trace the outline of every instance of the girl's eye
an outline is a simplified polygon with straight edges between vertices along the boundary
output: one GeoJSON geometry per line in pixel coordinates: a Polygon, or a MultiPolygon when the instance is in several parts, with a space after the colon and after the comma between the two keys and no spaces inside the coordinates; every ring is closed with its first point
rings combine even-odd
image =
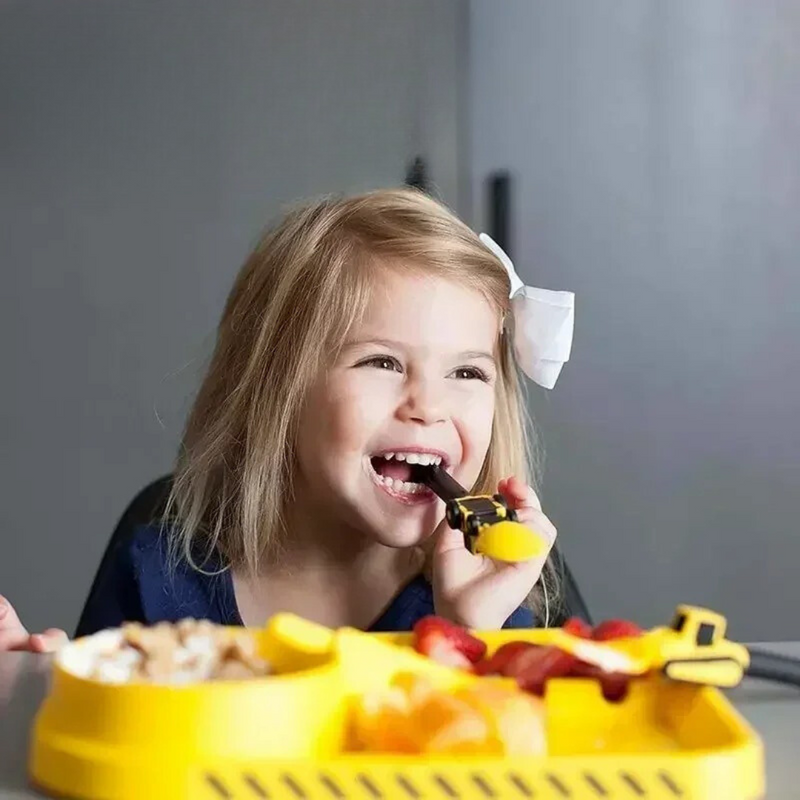
{"type": "Polygon", "coordinates": [[[476,367],[459,367],[451,373],[452,377],[461,380],[478,380],[489,383],[489,376],[482,370],[476,367]]]}
{"type": "Polygon", "coordinates": [[[384,355],[375,356],[361,362],[356,366],[367,366],[383,370],[399,372],[403,372],[401,366],[397,359],[393,357],[384,355]]]}

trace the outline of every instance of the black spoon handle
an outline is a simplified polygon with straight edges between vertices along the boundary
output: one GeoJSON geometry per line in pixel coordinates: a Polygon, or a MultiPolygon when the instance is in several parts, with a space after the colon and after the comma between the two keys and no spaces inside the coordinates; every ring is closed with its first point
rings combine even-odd
{"type": "Polygon", "coordinates": [[[749,677],[794,685],[800,687],[800,660],[793,658],[756,649],[749,649],[750,657],[750,664],[745,674],[749,677]]]}
{"type": "Polygon", "coordinates": [[[440,466],[432,466],[425,469],[424,480],[431,490],[439,497],[446,502],[459,498],[464,497],[468,494],[467,490],[463,487],[450,475],[440,466]]]}

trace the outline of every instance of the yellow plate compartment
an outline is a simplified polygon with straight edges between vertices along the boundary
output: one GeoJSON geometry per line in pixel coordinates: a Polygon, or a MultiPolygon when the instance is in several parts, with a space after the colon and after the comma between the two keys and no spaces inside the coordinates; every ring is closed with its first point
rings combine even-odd
{"type": "MultiPolygon", "coordinates": [[[[260,634],[262,651],[284,675],[249,681],[212,683],[183,687],[102,684],[78,678],[55,666],[51,690],[35,721],[29,769],[34,783],[54,795],[91,800],[146,800],[162,798],[196,800],[383,800],[457,800],[461,798],[536,800],[688,800],[755,800],[765,793],[761,742],[718,690],[671,682],[657,675],[636,681],[622,703],[607,703],[594,681],[578,679],[551,680],[545,697],[549,754],[541,758],[425,758],[347,752],[347,721],[350,704],[360,693],[386,686],[399,671],[417,671],[445,689],[477,679],[468,674],[440,666],[410,650],[408,635],[370,635],[347,629],[335,633],[281,614],[260,634]]],[[[554,635],[544,629],[483,634],[491,650],[515,639],[545,643],[554,635]]]]}

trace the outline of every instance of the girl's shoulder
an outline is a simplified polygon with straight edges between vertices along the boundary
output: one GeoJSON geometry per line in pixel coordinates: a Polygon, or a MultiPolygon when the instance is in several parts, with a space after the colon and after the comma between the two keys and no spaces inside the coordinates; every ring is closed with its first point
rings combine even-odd
{"type": "Polygon", "coordinates": [[[137,526],[129,535],[110,543],[103,557],[78,624],[77,635],[84,635],[128,621],[137,621],[149,624],[165,621],[174,622],[187,617],[210,620],[222,624],[241,624],[236,609],[231,578],[214,553],[202,563],[194,566],[184,559],[170,559],[169,532],[158,525],[137,526]]]}

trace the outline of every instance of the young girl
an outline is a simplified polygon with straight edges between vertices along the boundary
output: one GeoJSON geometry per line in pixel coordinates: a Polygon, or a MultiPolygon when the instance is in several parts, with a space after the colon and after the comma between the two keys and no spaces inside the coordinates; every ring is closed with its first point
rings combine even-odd
{"type": "MultiPolygon", "coordinates": [[[[150,623],[192,616],[226,624],[258,626],[277,611],[289,611],[326,625],[402,631],[432,612],[471,628],[486,629],[559,623],[571,610],[560,603],[556,569],[544,558],[515,565],[496,563],[466,551],[462,535],[446,526],[443,504],[425,486],[411,482],[409,464],[441,463],[462,484],[479,493],[501,492],[522,520],[552,545],[557,535],[530,485],[524,408],[513,348],[509,274],[497,254],[440,204],[412,190],[389,190],[347,199],[325,200],[293,212],[259,243],[239,274],[222,316],[214,356],[187,423],[164,523],[141,528],[117,549],[95,584],[78,633],[85,634],[132,619],[150,623]]],[[[66,637],[58,630],[30,636],[7,601],[0,602],[0,649],[52,650],[66,637]]]]}

